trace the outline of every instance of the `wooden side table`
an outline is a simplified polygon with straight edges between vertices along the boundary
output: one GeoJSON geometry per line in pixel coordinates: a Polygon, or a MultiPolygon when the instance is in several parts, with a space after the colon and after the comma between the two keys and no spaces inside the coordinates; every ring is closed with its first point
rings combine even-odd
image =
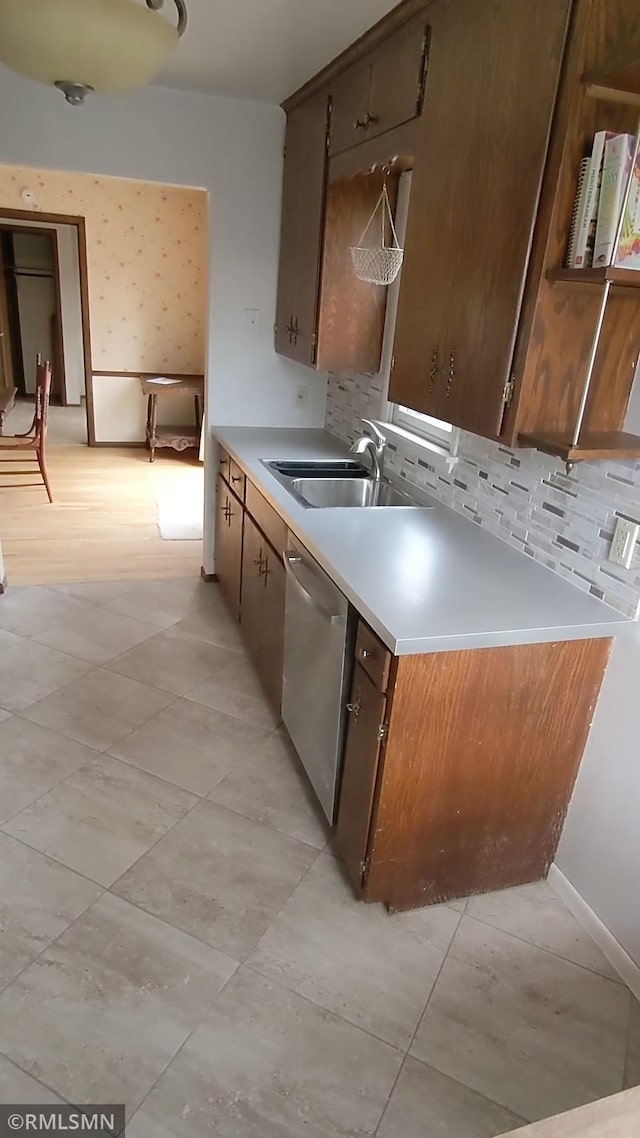
{"type": "Polygon", "coordinates": [[[16,391],[15,387],[6,388],[0,389],[0,437],[3,433],[5,419],[15,405],[16,391]]]}
{"type": "Polygon", "coordinates": [[[154,462],[155,448],[169,447],[177,451],[182,451],[191,447],[199,448],[204,406],[204,377],[191,377],[173,378],[158,376],[156,377],[140,377],[141,389],[147,400],[146,444],[150,452],[150,462],[154,462]],[[190,394],[194,397],[195,425],[192,430],[187,426],[162,426],[158,428],[157,421],[157,402],[160,395],[172,396],[190,394]]]}

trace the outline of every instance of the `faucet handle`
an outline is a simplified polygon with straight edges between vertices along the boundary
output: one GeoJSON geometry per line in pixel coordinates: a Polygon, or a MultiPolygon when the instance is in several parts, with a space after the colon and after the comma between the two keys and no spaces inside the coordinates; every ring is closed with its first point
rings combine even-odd
{"type": "Polygon", "coordinates": [[[373,436],[373,440],[375,443],[378,450],[382,450],[386,446],[387,440],[386,436],[382,433],[374,422],[363,417],[362,423],[370,428],[373,436]]]}

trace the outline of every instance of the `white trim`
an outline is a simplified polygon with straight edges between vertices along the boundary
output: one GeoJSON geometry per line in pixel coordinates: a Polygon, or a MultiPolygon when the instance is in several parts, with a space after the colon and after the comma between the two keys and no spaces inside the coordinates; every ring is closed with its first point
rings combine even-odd
{"type": "Polygon", "coordinates": [[[452,470],[457,464],[459,460],[457,452],[459,443],[460,433],[457,428],[453,428],[450,446],[442,446],[433,441],[418,435],[395,423],[380,420],[376,420],[376,424],[385,436],[390,436],[393,442],[401,444],[403,453],[415,453],[425,461],[431,458],[444,464],[448,470],[452,470]]]}
{"type": "Polygon", "coordinates": [[[549,869],[548,884],[582,926],[636,998],[640,1001],[640,968],[604,924],[554,862],[549,869]]]}

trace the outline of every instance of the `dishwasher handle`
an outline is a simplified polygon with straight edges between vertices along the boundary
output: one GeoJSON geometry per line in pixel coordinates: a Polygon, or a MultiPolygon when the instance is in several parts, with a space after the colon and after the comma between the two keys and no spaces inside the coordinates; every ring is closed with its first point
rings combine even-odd
{"type": "Polygon", "coordinates": [[[302,558],[292,550],[285,550],[283,554],[284,566],[288,577],[292,582],[305,602],[307,604],[323,615],[331,624],[338,624],[344,621],[345,617],[342,613],[332,612],[319,597],[315,596],[307,586],[313,582],[315,576],[312,571],[305,566],[302,558]],[[301,576],[306,577],[306,584],[301,580],[301,576]]]}

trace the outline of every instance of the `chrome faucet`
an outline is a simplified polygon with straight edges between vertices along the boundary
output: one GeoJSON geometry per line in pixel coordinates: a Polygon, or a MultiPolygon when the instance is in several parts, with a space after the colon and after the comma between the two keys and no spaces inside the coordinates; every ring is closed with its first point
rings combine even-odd
{"type": "Polygon", "coordinates": [[[376,424],[367,419],[362,419],[363,424],[369,428],[373,437],[365,434],[357,438],[351,447],[350,452],[357,455],[369,454],[372,465],[372,475],[376,482],[380,482],[382,475],[382,461],[387,441],[386,436],[381,433],[376,424]]]}

